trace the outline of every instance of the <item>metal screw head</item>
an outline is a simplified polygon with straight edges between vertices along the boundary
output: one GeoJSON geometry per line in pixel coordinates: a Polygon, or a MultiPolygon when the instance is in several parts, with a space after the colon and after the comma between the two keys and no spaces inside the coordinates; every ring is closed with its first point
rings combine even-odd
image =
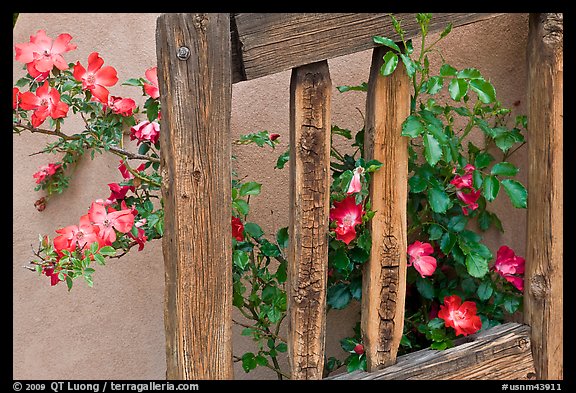
{"type": "Polygon", "coordinates": [[[190,56],[190,49],[184,46],[180,46],[182,47],[179,47],[177,53],[177,57],[181,60],[187,60],[190,56]]]}

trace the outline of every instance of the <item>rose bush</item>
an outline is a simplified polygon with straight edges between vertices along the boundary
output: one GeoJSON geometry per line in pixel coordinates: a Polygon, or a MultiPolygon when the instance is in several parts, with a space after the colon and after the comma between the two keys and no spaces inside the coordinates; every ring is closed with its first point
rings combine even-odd
{"type": "MultiPolygon", "coordinates": [[[[450,347],[457,336],[465,336],[498,324],[522,307],[524,259],[504,244],[498,249],[495,261],[491,250],[482,241],[481,233],[492,228],[503,231],[502,222],[488,208],[502,188],[515,208],[526,208],[527,198],[525,186],[513,179],[520,170],[507,159],[523,144],[527,118],[519,115],[511,128],[508,124],[511,111],[498,102],[494,88],[475,67],[457,70],[442,60],[439,75],[432,75],[429,56],[436,52],[434,46],[452,30],[450,24],[431,45],[426,43],[431,14],[417,14],[423,42],[417,54],[410,40],[405,40],[400,22],[390,16],[401,43],[377,35],[373,41],[390,49],[384,57],[381,75],[389,75],[399,66],[404,66],[412,83],[411,114],[403,123],[402,135],[409,139],[408,263],[406,313],[400,353],[427,347],[442,349],[450,347]],[[473,131],[483,134],[484,146],[476,146],[468,136],[473,131]]],[[[133,98],[116,96],[110,92],[118,82],[117,72],[96,52],[91,53],[84,65],[79,61],[67,63],[65,59],[76,47],[70,34],[61,34],[54,40],[38,29],[29,42],[15,45],[15,60],[23,64],[24,75],[13,89],[13,133],[30,132],[53,136],[56,141],[46,145],[42,152],[60,157],[42,166],[31,176],[44,194],[34,205],[41,212],[52,196],[66,190],[75,165],[85,154],[110,153],[119,156],[119,180],[108,184],[109,189],[101,198],[91,202],[84,215],[67,227],[55,229],[56,236],[40,235],[35,257],[30,261],[31,269],[47,277],[53,287],[65,281],[69,291],[79,277],[92,287],[95,264],[104,266],[108,258],[118,258],[137,246],[141,251],[149,241],[163,237],[164,213],[160,187],[160,93],[156,66],[143,69],[143,77],[129,79],[122,84],[137,88],[146,101],[140,108],[133,98]],[[83,130],[73,133],[64,132],[64,122],[73,116],[81,119],[83,130]],[[125,131],[131,142],[125,144],[125,131]]],[[[257,350],[234,357],[247,372],[261,365],[273,369],[280,379],[290,376],[280,368],[278,359],[288,348],[281,334],[287,306],[286,296],[288,227],[281,227],[274,236],[268,237],[258,223],[249,220],[250,199],[261,193],[261,184],[240,178],[232,173],[231,227],[233,286],[233,304],[245,319],[233,322],[244,327],[242,333],[257,342],[257,350]]],[[[374,216],[369,198],[370,176],[384,164],[363,158],[364,129],[354,132],[333,124],[330,136],[351,142],[346,153],[331,145],[332,168],[327,301],[328,310],[341,309],[362,298],[362,265],[369,259],[372,240],[366,224],[374,216]]],[[[343,366],[349,371],[367,367],[359,324],[355,324],[354,335],[339,341],[347,357],[325,359],[325,375],[343,366]]],[[[276,149],[281,134],[262,131],[243,135],[234,144],[276,149]]],[[[288,150],[279,155],[275,168],[282,169],[290,159],[288,150]]],[[[338,86],[338,91],[366,91],[367,83],[356,86],[338,86]]]]}

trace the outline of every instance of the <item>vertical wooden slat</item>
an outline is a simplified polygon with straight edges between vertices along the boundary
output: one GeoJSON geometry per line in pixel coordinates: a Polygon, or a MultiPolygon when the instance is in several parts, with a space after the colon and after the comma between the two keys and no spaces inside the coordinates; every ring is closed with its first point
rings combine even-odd
{"type": "Polygon", "coordinates": [[[525,322],[531,326],[532,350],[538,379],[563,379],[563,18],[562,14],[530,14],[527,56],[529,73],[528,88],[529,111],[528,116],[528,151],[529,155],[528,182],[527,245],[524,306],[525,322]]]}
{"type": "Polygon", "coordinates": [[[230,141],[231,87],[230,54],[230,23],[228,14],[165,14],[158,17],[156,34],[158,69],[162,114],[160,140],[161,146],[162,190],[165,212],[165,232],[163,238],[163,248],[165,268],[165,322],[167,369],[167,379],[231,379],[233,375],[231,339],[232,274],[231,269],[231,146],[230,141]]]}
{"type": "Polygon", "coordinates": [[[370,259],[364,267],[363,276],[361,325],[367,360],[367,371],[372,371],[395,363],[403,328],[404,308],[405,301],[407,249],[406,218],[408,159],[406,138],[401,136],[401,124],[409,114],[410,102],[410,88],[409,79],[401,63],[392,75],[385,77],[379,74],[386,48],[374,48],[370,72],[366,108],[365,143],[365,152],[366,160],[375,159],[383,163],[382,167],[373,174],[370,187],[370,197],[375,215],[369,224],[372,240],[370,259]]]}
{"type": "Polygon", "coordinates": [[[289,294],[288,298],[289,330],[288,345],[292,379],[321,379],[323,370],[326,314],[326,290],[328,261],[329,201],[330,179],[330,141],[331,119],[330,111],[331,93],[331,83],[327,61],[322,61],[293,69],[290,88],[290,227],[290,236],[288,256],[288,272],[289,294]]]}

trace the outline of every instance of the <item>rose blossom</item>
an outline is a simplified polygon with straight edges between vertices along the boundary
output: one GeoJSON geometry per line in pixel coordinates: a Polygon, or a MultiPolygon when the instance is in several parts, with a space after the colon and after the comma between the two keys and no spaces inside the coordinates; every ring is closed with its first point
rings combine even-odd
{"type": "Polygon", "coordinates": [[[40,166],[39,171],[33,174],[33,178],[36,178],[36,184],[39,184],[46,180],[46,178],[47,178],[55,174],[57,170],[61,167],[61,164],[57,164],[49,163],[50,164],[40,166]]]}
{"type": "Polygon", "coordinates": [[[238,241],[242,241],[244,240],[244,236],[243,231],[244,233],[244,227],[239,217],[232,217],[231,221],[232,227],[232,234],[234,238],[238,241]]]}
{"type": "Polygon", "coordinates": [[[337,223],[335,230],[337,239],[342,241],[348,245],[356,236],[355,226],[362,223],[362,217],[365,213],[365,212],[361,203],[357,205],[353,196],[349,196],[343,200],[334,202],[334,206],[330,211],[329,218],[337,223]]]}
{"type": "Polygon", "coordinates": [[[148,121],[143,121],[136,125],[131,128],[130,135],[131,140],[138,139],[137,145],[144,141],[148,141],[154,144],[159,140],[160,125],[155,121],[152,122],[148,121]]]}
{"type": "Polygon", "coordinates": [[[130,98],[126,98],[118,97],[110,95],[108,101],[107,106],[111,108],[112,112],[115,114],[119,114],[123,116],[131,116],[136,108],[136,104],[134,100],[130,98]]]}
{"type": "Polygon", "coordinates": [[[33,127],[39,127],[46,119],[49,116],[54,119],[66,117],[69,109],[68,105],[60,100],[60,94],[56,88],[50,88],[48,81],[46,81],[42,86],[38,87],[35,94],[28,91],[20,94],[20,108],[27,110],[33,110],[31,121],[33,127]]]}
{"type": "Polygon", "coordinates": [[[471,188],[473,183],[472,178],[472,172],[476,169],[473,165],[469,164],[467,164],[464,168],[465,174],[462,176],[455,176],[451,182],[450,180],[450,184],[453,184],[456,188],[460,189],[465,188],[471,188]]]}
{"type": "Polygon", "coordinates": [[[475,302],[469,301],[462,302],[461,298],[456,295],[444,297],[444,304],[440,306],[440,310],[437,316],[445,321],[445,326],[454,328],[457,336],[461,334],[465,336],[475,333],[482,328],[482,323],[479,316],[476,315],[477,310],[475,302]]]}
{"type": "Polygon", "coordinates": [[[457,198],[466,204],[466,205],[462,207],[463,214],[467,216],[469,212],[474,210],[478,208],[478,203],[476,203],[479,198],[481,194],[481,190],[475,190],[472,188],[465,188],[456,192],[457,198]]]}
{"type": "Polygon", "coordinates": [[[436,269],[437,265],[437,261],[434,257],[430,256],[434,251],[433,247],[428,243],[423,243],[419,241],[416,241],[407,247],[407,252],[410,257],[409,261],[407,266],[413,266],[420,274],[423,277],[432,275],[436,269]]]}
{"type": "Polygon", "coordinates": [[[116,230],[122,233],[126,233],[130,231],[134,222],[134,215],[129,208],[117,211],[111,207],[108,207],[108,212],[104,205],[94,202],[93,202],[88,212],[90,219],[100,230],[99,234],[102,239],[107,245],[111,245],[116,239],[115,229],[116,230]]]}
{"type": "Polygon", "coordinates": [[[159,98],[160,93],[159,92],[159,88],[157,70],[157,66],[149,68],[145,71],[145,75],[150,84],[146,83],[143,84],[144,92],[152,98],[155,99],[159,98]]]}
{"type": "Polygon", "coordinates": [[[522,275],[524,274],[525,268],[525,259],[519,256],[515,255],[515,252],[507,246],[503,245],[498,249],[495,263],[493,269],[501,276],[509,282],[520,291],[523,291],[523,287],[524,281],[522,275]]]}
{"type": "Polygon", "coordinates": [[[99,228],[91,223],[88,214],[84,214],[80,219],[79,225],[71,225],[55,231],[61,235],[54,239],[54,247],[59,253],[63,250],[74,251],[77,247],[82,249],[87,245],[97,242],[102,247],[103,242],[99,235],[99,228]]]}
{"type": "Polygon", "coordinates": [[[54,41],[46,35],[45,30],[38,30],[35,36],[31,34],[29,43],[15,44],[15,51],[16,53],[15,60],[26,64],[28,71],[33,78],[37,78],[43,81],[48,75],[51,70],[56,67],[60,70],[68,69],[68,65],[64,59],[62,54],[77,48],[75,44],[70,43],[72,37],[68,33],[60,34],[54,41]]]}
{"type": "Polygon", "coordinates": [[[103,104],[107,104],[109,92],[106,87],[110,87],[116,84],[118,80],[117,72],[113,67],[109,66],[102,67],[105,61],[99,56],[98,52],[92,52],[88,58],[88,69],[86,70],[78,61],[74,67],[73,75],[75,79],[82,82],[82,88],[85,90],[89,90],[95,98],[103,104]]]}
{"type": "Polygon", "coordinates": [[[347,194],[350,195],[354,193],[360,192],[362,188],[361,180],[361,176],[364,172],[364,168],[362,167],[356,167],[354,170],[352,179],[351,179],[348,190],[347,189],[347,194]]]}

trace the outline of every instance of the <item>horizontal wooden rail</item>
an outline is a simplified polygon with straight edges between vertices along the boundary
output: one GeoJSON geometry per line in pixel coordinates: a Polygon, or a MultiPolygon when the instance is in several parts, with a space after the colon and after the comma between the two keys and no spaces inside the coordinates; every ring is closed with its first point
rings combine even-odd
{"type": "Polygon", "coordinates": [[[520,380],[535,379],[535,374],[533,360],[531,352],[530,330],[529,326],[512,322],[503,324],[461,339],[462,343],[452,348],[442,351],[426,349],[397,357],[397,364],[372,372],[359,371],[341,374],[325,379],[353,380],[491,380],[520,380]]]}
{"type": "MultiPolygon", "coordinates": [[[[232,73],[233,83],[245,80],[249,80],[287,70],[300,66],[365,50],[376,47],[371,38],[376,35],[383,35],[396,40],[401,40],[394,29],[389,13],[240,13],[231,15],[232,59],[232,73]]],[[[454,27],[464,25],[501,15],[500,13],[434,13],[428,31],[432,33],[442,31],[450,22],[454,27]]],[[[398,13],[394,16],[400,21],[405,32],[405,39],[412,39],[422,34],[414,13],[398,13]]]]}

